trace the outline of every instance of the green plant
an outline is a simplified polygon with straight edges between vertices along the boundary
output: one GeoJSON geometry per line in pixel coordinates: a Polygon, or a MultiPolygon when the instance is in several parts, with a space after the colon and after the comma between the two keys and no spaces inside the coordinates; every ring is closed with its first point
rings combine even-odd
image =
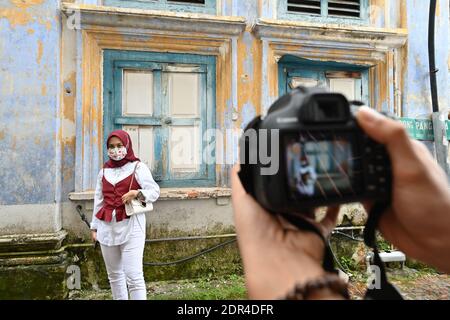
{"type": "Polygon", "coordinates": [[[156,300],[235,300],[246,299],[247,295],[245,285],[244,277],[239,275],[231,275],[229,276],[214,278],[208,277],[196,279],[195,281],[179,283],[176,287],[158,294],[154,294],[149,298],[156,300]]]}
{"type": "Polygon", "coordinates": [[[391,243],[390,243],[380,236],[378,237],[377,238],[377,245],[380,251],[390,251],[392,250],[392,246],[391,243]]]}
{"type": "Polygon", "coordinates": [[[343,270],[344,272],[347,271],[354,271],[358,269],[358,267],[355,262],[351,257],[344,256],[340,256],[339,259],[339,261],[342,266],[345,270],[343,270]]]}

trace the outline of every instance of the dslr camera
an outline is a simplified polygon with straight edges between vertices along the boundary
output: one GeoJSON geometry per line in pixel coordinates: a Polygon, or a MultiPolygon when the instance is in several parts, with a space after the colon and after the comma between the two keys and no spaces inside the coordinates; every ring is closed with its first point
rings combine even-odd
{"type": "Polygon", "coordinates": [[[310,213],[313,208],[368,200],[381,201],[390,201],[391,191],[391,166],[389,157],[384,146],[377,143],[366,135],[359,126],[353,114],[362,103],[358,102],[349,102],[343,94],[331,93],[319,88],[298,87],[291,92],[278,99],[270,108],[268,113],[264,118],[258,117],[249,123],[240,140],[240,157],[241,169],[239,175],[245,189],[268,211],[281,214],[310,213]]]}

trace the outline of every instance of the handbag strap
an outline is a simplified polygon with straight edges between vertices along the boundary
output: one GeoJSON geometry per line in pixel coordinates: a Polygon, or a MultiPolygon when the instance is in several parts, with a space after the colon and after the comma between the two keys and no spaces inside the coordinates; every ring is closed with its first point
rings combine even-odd
{"type": "Polygon", "coordinates": [[[136,174],[137,167],[139,163],[139,161],[138,161],[135,166],[132,176],[131,183],[130,181],[129,191],[131,191],[132,184],[134,180],[135,172],[136,174]]]}

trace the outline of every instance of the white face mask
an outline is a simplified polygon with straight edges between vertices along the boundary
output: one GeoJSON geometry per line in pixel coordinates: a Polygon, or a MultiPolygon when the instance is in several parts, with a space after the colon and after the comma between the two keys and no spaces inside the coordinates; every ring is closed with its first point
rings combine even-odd
{"type": "Polygon", "coordinates": [[[119,161],[125,158],[127,154],[127,152],[126,147],[121,147],[119,148],[115,147],[117,148],[112,148],[108,149],[108,155],[111,159],[115,161],[119,161]]]}

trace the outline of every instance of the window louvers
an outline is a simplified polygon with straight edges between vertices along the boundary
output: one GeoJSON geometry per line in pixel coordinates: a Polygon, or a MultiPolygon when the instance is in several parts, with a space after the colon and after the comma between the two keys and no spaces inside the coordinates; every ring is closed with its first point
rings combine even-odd
{"type": "Polygon", "coordinates": [[[183,3],[190,4],[198,4],[203,5],[205,4],[205,0],[168,0],[169,4],[171,2],[183,3]]]}
{"type": "Polygon", "coordinates": [[[360,0],[328,0],[328,15],[330,16],[349,17],[360,17],[361,11],[361,7],[360,0]]]}
{"type": "Polygon", "coordinates": [[[301,13],[316,14],[320,15],[321,13],[321,0],[288,0],[288,11],[291,12],[301,13]]]}
{"type": "MultiPolygon", "coordinates": [[[[327,0],[328,12],[328,16],[337,17],[354,17],[359,18],[361,15],[361,0],[327,0]]],[[[326,16],[326,12],[321,12],[321,2],[324,0],[287,0],[288,12],[299,13],[313,14],[322,15],[326,16]]]]}

